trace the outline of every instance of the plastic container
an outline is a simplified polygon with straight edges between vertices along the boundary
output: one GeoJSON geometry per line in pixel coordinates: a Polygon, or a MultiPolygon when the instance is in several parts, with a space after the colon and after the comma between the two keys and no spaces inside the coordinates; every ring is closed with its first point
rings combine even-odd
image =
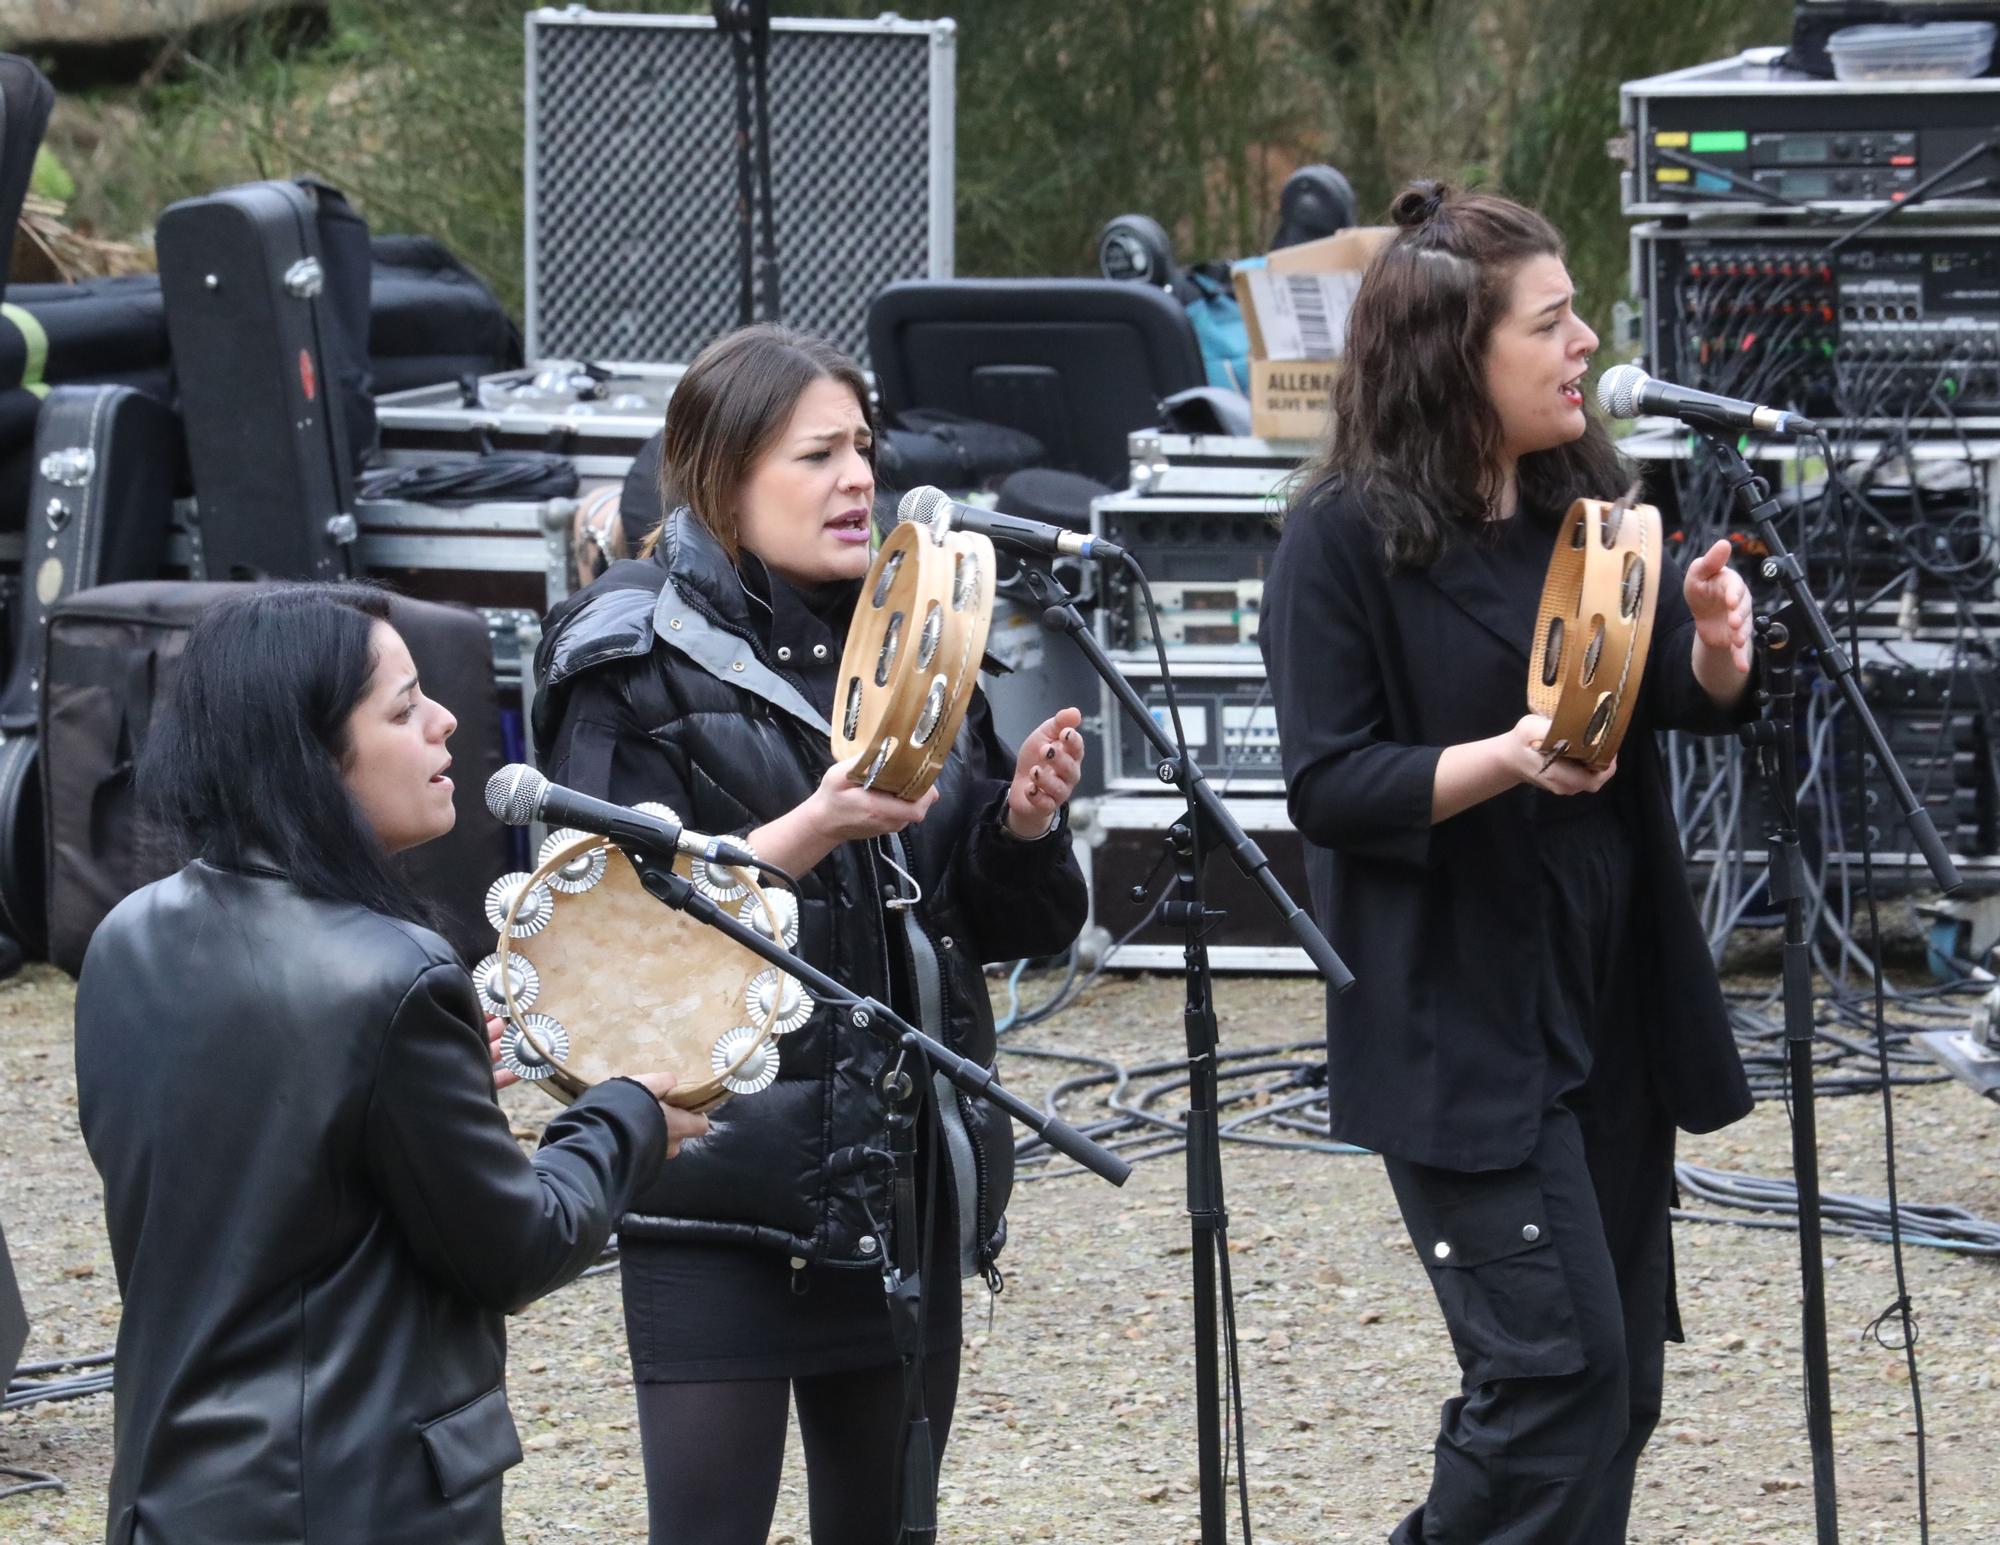
{"type": "Polygon", "coordinates": [[[1964,79],[1984,75],[1990,64],[1995,42],[1996,24],[1983,21],[1955,21],[1905,25],[1867,25],[1841,29],[1831,34],[1827,46],[1836,77],[1843,81],[1906,79],[1964,79]]]}

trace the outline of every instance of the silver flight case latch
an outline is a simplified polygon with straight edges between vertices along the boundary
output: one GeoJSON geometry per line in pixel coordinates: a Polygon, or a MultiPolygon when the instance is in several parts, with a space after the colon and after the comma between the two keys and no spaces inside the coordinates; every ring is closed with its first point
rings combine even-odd
{"type": "Polygon", "coordinates": [[[94,475],[96,459],[93,449],[81,446],[72,446],[52,451],[44,456],[38,466],[44,481],[63,487],[81,487],[94,475]]]}
{"type": "Polygon", "coordinates": [[[321,294],[324,282],[324,271],[319,261],[312,257],[304,257],[292,264],[284,273],[283,284],[288,294],[298,299],[314,299],[321,294]]]}

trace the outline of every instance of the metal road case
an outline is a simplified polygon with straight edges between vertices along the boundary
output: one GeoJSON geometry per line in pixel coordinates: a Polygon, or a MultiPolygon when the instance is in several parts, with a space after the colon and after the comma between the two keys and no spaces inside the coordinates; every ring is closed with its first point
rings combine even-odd
{"type": "Polygon", "coordinates": [[[520,369],[480,377],[473,386],[472,398],[456,383],[414,388],[375,399],[382,446],[376,465],[415,465],[444,456],[477,455],[489,450],[550,451],[567,457],[586,480],[623,478],[641,444],[662,429],[669,400],[685,371],[685,366],[606,362],[590,364],[566,360],[541,360],[520,369]]]}
{"type": "MultiPolygon", "coordinates": [[[[1088,962],[1101,957],[1111,969],[1179,970],[1184,962],[1181,931],[1156,924],[1139,927],[1171,872],[1156,876],[1166,832],[1186,811],[1176,796],[1096,799],[1077,803],[1072,818],[1076,851],[1087,880],[1091,914],[1080,943],[1088,962]],[[1130,891],[1151,878],[1147,902],[1133,902],[1130,891]],[[1114,948],[1129,932],[1131,941],[1114,948]]],[[[1311,963],[1260,889],[1240,874],[1226,853],[1212,853],[1204,873],[1206,905],[1227,911],[1226,919],[1209,935],[1211,965],[1218,970],[1267,972],[1312,972],[1311,963]]],[[[1273,872],[1296,902],[1309,908],[1302,845],[1279,798],[1229,798],[1228,807],[1271,860],[1273,872]]]]}
{"type": "MultiPolygon", "coordinates": [[[[526,18],[526,338],[528,358],[552,355],[684,362],[738,321],[737,135],[731,45],[709,16],[622,15],[572,7],[531,11],[526,18]]],[[[956,28],[952,20],[913,21],[887,14],[874,21],[773,20],[770,25],[769,80],[772,190],[783,317],[865,357],[867,303],[881,285],[898,278],[949,278],[953,272],[956,28]]]]}
{"type": "Polygon", "coordinates": [[[1300,472],[1319,448],[1311,442],[1267,440],[1261,437],[1171,434],[1156,429],[1136,432],[1128,437],[1131,494],[1148,496],[1235,497],[1256,499],[1281,508],[1300,472]]]}

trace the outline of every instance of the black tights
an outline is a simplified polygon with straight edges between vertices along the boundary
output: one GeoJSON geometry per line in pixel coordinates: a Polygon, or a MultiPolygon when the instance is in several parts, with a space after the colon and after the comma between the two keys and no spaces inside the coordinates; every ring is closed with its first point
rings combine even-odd
{"type": "MultiPolygon", "coordinates": [[[[881,1367],[798,1378],[687,1383],[641,1383],[636,1386],[647,1491],[651,1545],[765,1545],[774,1515],[785,1450],[788,1397],[795,1397],[806,1463],[812,1545],[892,1545],[896,1516],[896,1480],[903,1437],[903,1369],[894,1362],[881,1367]]],[[[925,1396],[934,1454],[941,1465],[957,1390],[960,1353],[954,1348],[925,1356],[925,1396]]]]}

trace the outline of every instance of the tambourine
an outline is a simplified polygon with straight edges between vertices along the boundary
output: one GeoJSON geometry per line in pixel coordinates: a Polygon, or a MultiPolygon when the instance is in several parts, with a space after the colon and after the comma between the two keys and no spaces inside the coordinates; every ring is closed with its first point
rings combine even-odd
{"type": "Polygon", "coordinates": [[[905,521],[891,530],[871,565],[848,634],[835,695],[832,749],[836,761],[856,757],[854,781],[912,801],[930,788],[943,769],[975,689],[992,615],[995,564],[992,543],[984,535],[905,521]]]}
{"type": "MultiPolygon", "coordinates": [[[[643,889],[617,845],[598,835],[561,829],[544,840],[535,870],[501,876],[486,894],[486,913],[498,932],[498,947],[472,973],[483,1009],[504,1019],[500,1065],[567,1104],[596,1082],[635,1073],[672,1071],[678,1082],[666,1101],[683,1109],[708,1110],[733,1094],[758,1093],[778,1076],[778,1038],[804,1024],[815,1006],[800,984],[724,934],[662,904],[643,889]]],[[[672,867],[702,892],[769,937],[795,947],[799,920],[796,900],[789,891],[762,888],[750,872],[678,854],[672,867]]],[[[675,819],[659,805],[639,806],[675,819]]]]}
{"type": "Polygon", "coordinates": [[[1579,499],[1569,509],[1558,534],[1541,598],[1528,678],[1529,708],[1552,722],[1542,747],[1547,762],[1561,756],[1599,771],[1611,763],[1628,728],[1644,674],[1655,617],[1662,553],[1662,522],[1656,507],[1636,503],[1637,484],[1614,502],[1579,499]]]}

